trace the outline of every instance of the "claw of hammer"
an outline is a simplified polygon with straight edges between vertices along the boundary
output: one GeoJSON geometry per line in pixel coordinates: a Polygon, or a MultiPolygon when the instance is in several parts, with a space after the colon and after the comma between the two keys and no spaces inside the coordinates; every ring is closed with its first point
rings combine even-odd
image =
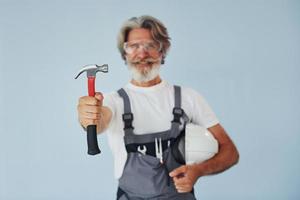
{"type": "Polygon", "coordinates": [[[89,96],[94,96],[95,94],[95,83],[96,73],[99,72],[107,73],[108,71],[108,66],[109,65],[105,64],[101,66],[94,64],[90,64],[92,65],[87,65],[85,66],[80,70],[75,78],[76,80],[83,72],[87,72],[88,84],[88,88],[89,96]]]}
{"type": "Polygon", "coordinates": [[[87,77],[95,77],[97,72],[101,71],[102,72],[107,73],[108,71],[108,66],[109,65],[105,64],[101,66],[95,64],[91,64],[89,65],[85,65],[77,74],[75,78],[76,79],[84,72],[86,71],[87,73],[87,77]]]}

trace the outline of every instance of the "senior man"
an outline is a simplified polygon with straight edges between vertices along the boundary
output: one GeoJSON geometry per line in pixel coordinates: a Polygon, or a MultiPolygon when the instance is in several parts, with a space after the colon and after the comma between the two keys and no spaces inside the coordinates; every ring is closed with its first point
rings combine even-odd
{"type": "Polygon", "coordinates": [[[118,47],[122,57],[132,74],[132,78],[128,84],[116,92],[106,94],[96,93],[95,97],[84,96],[79,99],[78,112],[80,124],[85,127],[91,124],[97,124],[97,133],[107,133],[109,144],[114,156],[115,176],[119,182],[117,193],[117,199],[182,199],[189,200],[195,199],[193,187],[199,177],[222,172],[238,162],[239,154],[234,144],[223,128],[212,110],[202,96],[193,89],[171,85],[160,77],[159,72],[161,66],[164,62],[170,45],[170,39],[166,27],[156,18],[149,16],[133,17],[126,21],[120,30],[118,37],[118,47]],[[208,129],[219,143],[219,152],[212,158],[201,163],[186,165],[179,162],[175,159],[171,150],[176,140],[181,135],[185,123],[191,123],[203,126],[208,129]],[[160,153],[156,150],[160,144],[160,153]]]}

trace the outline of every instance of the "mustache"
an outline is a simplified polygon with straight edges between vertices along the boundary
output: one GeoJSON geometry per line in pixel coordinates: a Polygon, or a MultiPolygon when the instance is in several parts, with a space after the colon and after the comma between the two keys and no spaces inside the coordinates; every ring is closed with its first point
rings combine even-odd
{"type": "Polygon", "coordinates": [[[147,58],[143,59],[136,59],[131,62],[132,64],[136,64],[143,63],[151,64],[159,62],[159,59],[147,58]]]}

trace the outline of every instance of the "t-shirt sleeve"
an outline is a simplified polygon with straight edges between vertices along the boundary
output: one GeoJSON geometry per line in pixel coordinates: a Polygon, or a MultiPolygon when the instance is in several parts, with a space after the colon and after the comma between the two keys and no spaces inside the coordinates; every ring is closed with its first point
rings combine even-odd
{"type": "Polygon", "coordinates": [[[113,92],[111,93],[104,94],[103,105],[103,106],[107,107],[111,110],[112,114],[112,120],[114,117],[116,112],[116,108],[115,103],[116,93],[113,92]]]}
{"type": "Polygon", "coordinates": [[[219,123],[219,121],[216,116],[215,114],[207,102],[201,94],[192,89],[188,89],[189,94],[190,92],[191,97],[191,101],[192,105],[191,106],[193,111],[192,114],[192,119],[191,119],[193,123],[201,125],[207,128],[211,127],[219,123]]]}

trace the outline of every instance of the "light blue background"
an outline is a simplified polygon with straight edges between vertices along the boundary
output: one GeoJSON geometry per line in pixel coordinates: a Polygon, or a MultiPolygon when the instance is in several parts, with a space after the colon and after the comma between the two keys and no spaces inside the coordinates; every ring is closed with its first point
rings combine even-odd
{"type": "Polygon", "coordinates": [[[194,88],[200,92],[207,100],[239,149],[241,158],[239,164],[222,174],[200,178],[196,186],[196,194],[199,199],[212,200],[224,199],[239,200],[267,199],[278,200],[300,200],[300,163],[299,159],[300,103],[300,1],[248,1],[244,0],[184,1],[174,0],[162,1],[107,1],[52,1],[10,1],[0,0],[0,132],[0,200],[79,200],[114,199],[117,186],[117,182],[113,179],[113,163],[106,136],[98,136],[103,154],[92,157],[87,155],[85,134],[77,122],[77,102],[79,97],[87,94],[85,76],[75,81],[74,77],[82,65],[93,63],[108,63],[110,67],[110,74],[99,74],[96,89],[106,93],[118,89],[129,80],[129,74],[116,48],[116,35],[122,23],[130,17],[150,14],[160,19],[168,28],[172,41],[172,46],[162,71],[162,77],[170,82],[194,88]]]}

